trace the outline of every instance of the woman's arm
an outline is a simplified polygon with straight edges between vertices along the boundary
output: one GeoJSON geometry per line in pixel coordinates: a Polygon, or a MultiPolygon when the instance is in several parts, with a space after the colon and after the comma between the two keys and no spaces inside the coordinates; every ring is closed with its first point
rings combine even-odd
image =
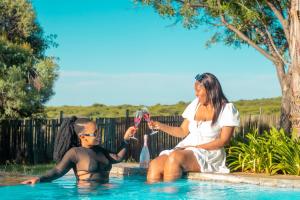
{"type": "Polygon", "coordinates": [[[149,124],[149,126],[155,129],[157,129],[167,133],[168,134],[177,137],[182,138],[188,135],[189,131],[188,129],[189,121],[186,119],[185,118],[180,127],[174,127],[155,121],[151,121],[149,124]]]}
{"type": "Polygon", "coordinates": [[[74,165],[76,160],[76,153],[74,148],[72,148],[65,154],[63,158],[53,169],[49,171],[44,175],[40,177],[27,180],[22,182],[22,184],[34,184],[38,182],[50,182],[56,179],[61,177],[67,173],[74,165]]]}
{"type": "Polygon", "coordinates": [[[182,148],[186,148],[191,147],[201,148],[207,150],[214,150],[219,149],[223,147],[229,143],[234,131],[234,127],[226,127],[226,126],[221,129],[220,137],[208,143],[203,144],[195,146],[186,146],[182,148]]]}

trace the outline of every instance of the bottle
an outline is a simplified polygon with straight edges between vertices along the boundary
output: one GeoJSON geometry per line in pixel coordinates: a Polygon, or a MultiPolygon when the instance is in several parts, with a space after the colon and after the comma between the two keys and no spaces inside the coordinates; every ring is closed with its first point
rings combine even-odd
{"type": "Polygon", "coordinates": [[[148,141],[148,136],[146,133],[144,136],[144,144],[142,150],[140,154],[140,168],[148,168],[150,160],[150,155],[147,143],[148,141]]]}

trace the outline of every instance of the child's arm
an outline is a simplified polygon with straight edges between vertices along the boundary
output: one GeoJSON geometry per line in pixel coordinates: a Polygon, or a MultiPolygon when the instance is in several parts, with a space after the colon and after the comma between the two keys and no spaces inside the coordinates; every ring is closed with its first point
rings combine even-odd
{"type": "Polygon", "coordinates": [[[61,161],[51,170],[46,173],[46,174],[39,177],[34,178],[21,182],[23,184],[34,184],[40,182],[50,182],[56,179],[61,177],[67,173],[74,165],[76,161],[76,153],[75,148],[72,148],[66,153],[61,161]]]}

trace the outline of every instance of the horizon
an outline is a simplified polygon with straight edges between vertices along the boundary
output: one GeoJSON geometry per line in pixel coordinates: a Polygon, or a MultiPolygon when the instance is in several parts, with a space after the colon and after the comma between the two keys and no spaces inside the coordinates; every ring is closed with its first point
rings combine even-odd
{"type": "MultiPolygon", "coordinates": [[[[68,107],[66,106],[75,107],[89,107],[94,106],[98,104],[98,105],[111,106],[122,106],[126,105],[131,106],[150,106],[148,107],[159,105],[163,105],[161,106],[167,105],[165,106],[180,104],[178,103],[182,102],[187,104],[191,102],[192,101],[178,101],[178,102],[171,104],[165,104],[157,103],[150,105],[138,104],[140,105],[132,104],[113,104],[115,105],[105,104],[100,102],[96,102],[92,104],[88,105],[60,105],[56,106],[50,105],[46,105],[46,107],[68,107]]],[[[259,98],[251,99],[241,99],[233,101],[228,101],[231,102],[248,101],[262,100],[266,100],[271,99],[281,98],[281,96],[276,96],[278,97],[259,98]]]]}

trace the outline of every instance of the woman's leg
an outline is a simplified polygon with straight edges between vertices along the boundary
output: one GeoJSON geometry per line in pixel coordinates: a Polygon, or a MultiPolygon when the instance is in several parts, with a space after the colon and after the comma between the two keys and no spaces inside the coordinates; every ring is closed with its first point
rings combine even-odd
{"type": "Polygon", "coordinates": [[[163,176],[164,181],[172,181],[181,178],[183,172],[200,172],[200,167],[193,152],[190,150],[176,150],[169,155],[167,160],[165,162],[163,176]]]}
{"type": "Polygon", "coordinates": [[[149,167],[147,174],[147,182],[150,183],[158,182],[162,180],[163,176],[164,166],[166,161],[168,157],[167,155],[161,155],[154,159],[150,162],[149,167]]]}

